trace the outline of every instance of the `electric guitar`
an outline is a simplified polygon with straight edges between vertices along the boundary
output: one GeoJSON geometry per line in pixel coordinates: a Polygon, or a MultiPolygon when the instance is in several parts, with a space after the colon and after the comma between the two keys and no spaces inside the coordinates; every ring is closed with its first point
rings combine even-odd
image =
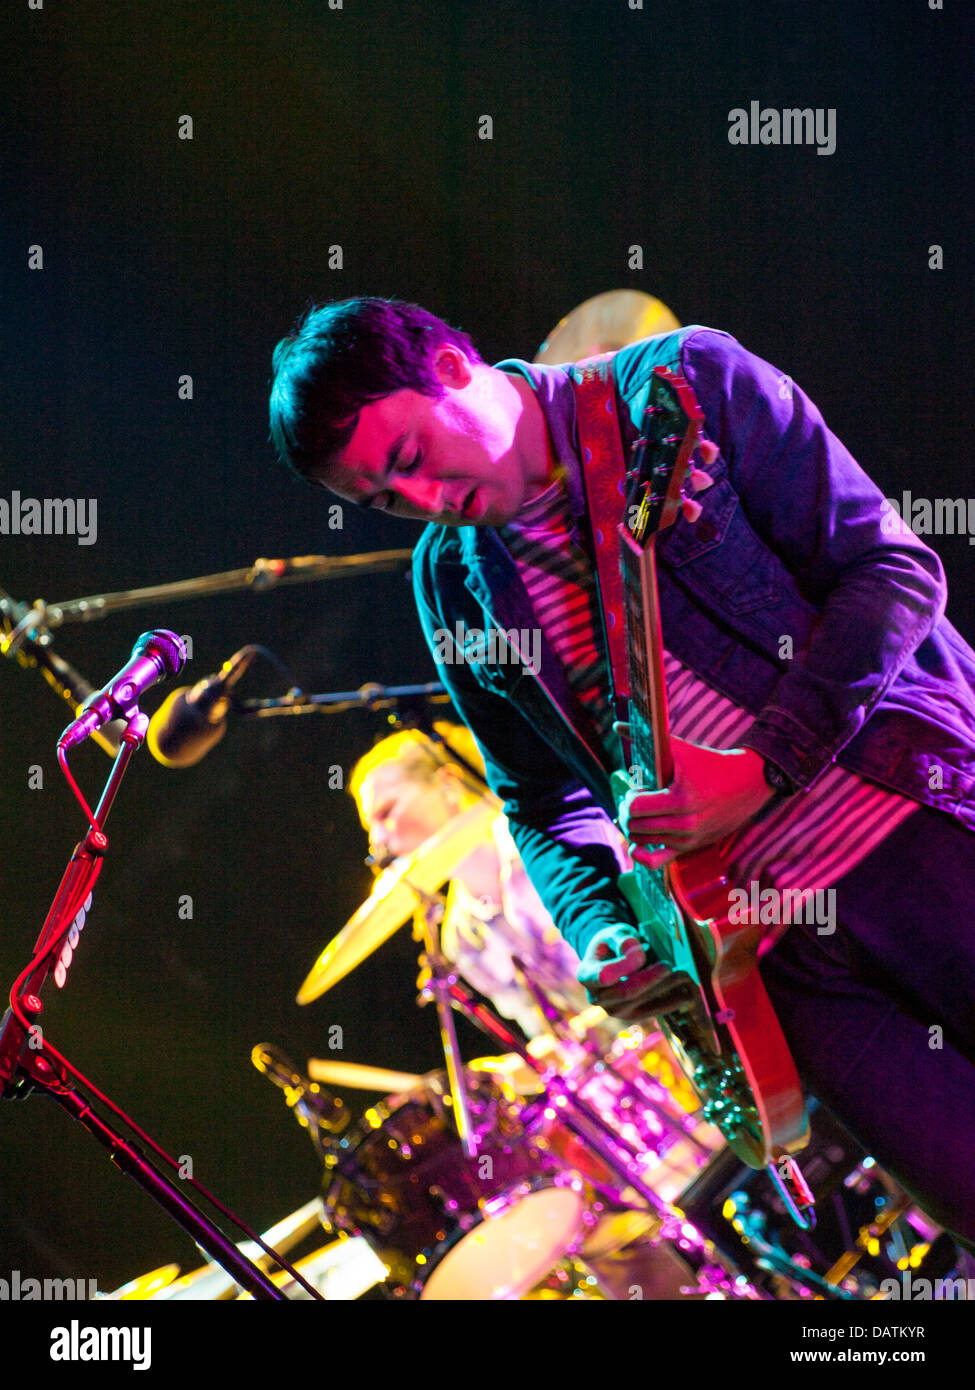
{"type": "MultiPolygon", "coordinates": [[[[638,863],[620,882],[651,951],[674,971],[665,988],[669,1002],[657,1016],[660,1026],[703,1104],[704,1118],[717,1126],[738,1158],[753,1168],[767,1168],[788,1202],[790,1193],[801,1207],[812,1201],[790,1156],[808,1141],[808,1121],[795,1066],[757,968],[758,924],[729,921],[729,885],[720,855],[710,846],[654,871],[638,863]]],[[[629,772],[613,774],[613,787],[618,805],[633,786],[650,791],[669,785],[673,776],[654,551],[656,536],[675,520],[703,416],[688,382],[663,367],[654,372],[642,439],[637,441],[628,473],[624,521],[618,528],[626,627],[629,700],[629,772]]]]}

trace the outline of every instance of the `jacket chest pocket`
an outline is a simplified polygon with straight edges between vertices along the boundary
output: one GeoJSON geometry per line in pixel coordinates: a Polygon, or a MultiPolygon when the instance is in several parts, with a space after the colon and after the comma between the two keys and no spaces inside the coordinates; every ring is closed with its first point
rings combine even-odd
{"type": "Polygon", "coordinates": [[[754,532],[743,512],[738,497],[722,471],[716,475],[712,487],[698,497],[705,510],[693,525],[682,516],[662,535],[658,544],[659,558],[688,586],[730,614],[742,614],[769,606],[777,600],[781,591],[780,563],[754,532]]]}

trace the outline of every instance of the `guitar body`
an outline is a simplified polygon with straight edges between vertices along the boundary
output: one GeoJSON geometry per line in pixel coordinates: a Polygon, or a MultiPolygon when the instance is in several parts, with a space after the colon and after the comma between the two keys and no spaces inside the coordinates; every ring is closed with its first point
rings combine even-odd
{"type": "MultiPolygon", "coordinates": [[[[729,887],[720,855],[711,847],[680,858],[670,873],[671,889],[683,915],[685,929],[697,941],[697,954],[705,959],[710,969],[705,989],[714,1018],[719,1018],[719,1040],[735,1053],[744,1071],[756,1110],[762,1136],[747,1161],[752,1167],[763,1167],[784,1153],[796,1152],[808,1142],[809,1126],[802,1090],[791,1054],[758,970],[757,955],[761,934],[757,924],[729,921],[729,887]]],[[[753,1144],[746,1131],[741,1142],[753,1144]]]]}
{"type": "MultiPolygon", "coordinates": [[[[803,1147],[808,1139],[808,1122],[797,1072],[757,967],[759,925],[729,920],[729,885],[722,859],[715,848],[705,848],[656,871],[639,864],[620,881],[651,953],[671,967],[688,1001],[658,1014],[658,1021],[688,1077],[702,1098],[704,1118],[718,1126],[735,1154],[752,1168],[765,1168],[803,1147]]],[[[618,528],[627,642],[626,686],[631,767],[612,779],[618,804],[634,786],[647,790],[668,786],[673,774],[654,555],[655,534],[674,519],[702,416],[687,382],[662,368],[656,370],[644,438],[638,442],[638,459],[630,471],[629,523],[618,528]]]]}

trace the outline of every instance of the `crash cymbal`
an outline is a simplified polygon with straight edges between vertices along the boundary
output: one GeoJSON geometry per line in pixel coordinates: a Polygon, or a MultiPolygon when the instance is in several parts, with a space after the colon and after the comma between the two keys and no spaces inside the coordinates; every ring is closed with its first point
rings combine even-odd
{"type": "Polygon", "coordinates": [[[328,1084],[378,1092],[385,1095],[417,1088],[423,1081],[423,1076],[347,1062],[332,1061],[327,1059],[310,1058],[307,1065],[308,1074],[312,1080],[328,1084]]]}
{"type": "Polygon", "coordinates": [[[603,293],[584,301],[559,322],[541,345],[534,359],[535,363],[553,365],[572,362],[608,351],[613,351],[645,337],[679,328],[680,324],[669,308],[658,299],[639,291],[615,290],[603,293]]]}
{"type": "Polygon", "coordinates": [[[333,940],[327,945],[299,990],[296,1002],[306,1004],[316,999],[346,976],[413,916],[418,906],[418,900],[409,883],[426,893],[435,892],[466,857],[490,836],[491,825],[499,810],[499,802],[486,796],[455,817],[425,841],[410,855],[397,860],[381,874],[370,896],[333,940]]]}

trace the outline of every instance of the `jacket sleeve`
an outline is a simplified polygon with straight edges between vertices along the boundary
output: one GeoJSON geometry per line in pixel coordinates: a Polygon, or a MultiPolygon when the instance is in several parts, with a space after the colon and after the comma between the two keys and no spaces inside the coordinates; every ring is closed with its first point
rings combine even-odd
{"type": "Polygon", "coordinates": [[[444,602],[431,578],[430,543],[421,541],[414,557],[414,586],[421,626],[443,682],[462,721],[470,728],[483,755],[489,787],[502,801],[510,832],[532,883],[559,930],[581,958],[596,931],[620,921],[635,924],[633,916],[616,883],[626,864],[622,838],[593,792],[580,781],[507,698],[480,685],[462,660],[446,664],[437,658],[441,647],[434,634],[439,629],[453,630],[455,618],[444,611],[444,602]]]}
{"type": "Polygon", "coordinates": [[[803,596],[819,610],[809,638],[795,655],[741,742],[778,765],[801,788],[813,782],[861,727],[896,676],[945,611],[946,586],[939,558],[905,525],[824,421],[818,409],[794,382],[723,334],[699,329],[683,344],[683,366],[705,416],[705,435],[719,445],[730,481],[751,528],[792,574],[803,596]]]}

